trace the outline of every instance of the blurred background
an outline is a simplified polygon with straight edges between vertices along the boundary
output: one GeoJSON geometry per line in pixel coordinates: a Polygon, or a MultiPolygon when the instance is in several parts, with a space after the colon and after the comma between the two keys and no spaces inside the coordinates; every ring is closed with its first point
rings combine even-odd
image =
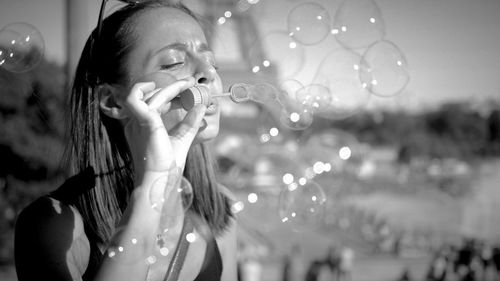
{"type": "MultiPolygon", "coordinates": [[[[234,193],[237,199],[232,208],[238,218],[238,258],[241,280],[500,280],[500,152],[500,3],[496,0],[376,0],[188,0],[185,4],[207,19],[208,39],[216,55],[224,87],[250,100],[241,104],[221,98],[222,115],[220,136],[209,144],[218,163],[220,181],[234,193]]],[[[54,189],[64,181],[67,172],[59,163],[65,142],[65,103],[74,70],[87,36],[95,26],[101,1],[95,0],[0,0],[0,280],[17,280],[13,264],[13,233],[17,214],[35,198],[54,189]]],[[[121,5],[119,1],[109,0],[107,14],[121,5]]]]}

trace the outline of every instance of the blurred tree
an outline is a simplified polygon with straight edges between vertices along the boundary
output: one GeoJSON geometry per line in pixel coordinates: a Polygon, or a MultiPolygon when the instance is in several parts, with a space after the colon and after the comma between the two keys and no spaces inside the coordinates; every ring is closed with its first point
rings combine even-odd
{"type": "Polygon", "coordinates": [[[12,73],[0,67],[0,153],[1,157],[0,166],[0,263],[12,263],[13,231],[16,217],[19,211],[38,196],[57,187],[66,173],[59,163],[64,149],[64,107],[65,99],[64,90],[65,80],[63,67],[43,60],[35,69],[22,73],[12,73]]]}

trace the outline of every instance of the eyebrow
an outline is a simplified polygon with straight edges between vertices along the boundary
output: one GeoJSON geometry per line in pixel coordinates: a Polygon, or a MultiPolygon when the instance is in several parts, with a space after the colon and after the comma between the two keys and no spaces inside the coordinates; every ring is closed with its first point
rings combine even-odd
{"type": "MultiPolygon", "coordinates": [[[[156,51],[153,55],[155,55],[162,52],[166,50],[170,50],[171,49],[183,51],[189,48],[187,43],[183,43],[177,42],[165,46],[156,51]]],[[[208,47],[209,46],[205,43],[202,43],[197,46],[196,51],[201,52],[213,51],[208,47]]]]}

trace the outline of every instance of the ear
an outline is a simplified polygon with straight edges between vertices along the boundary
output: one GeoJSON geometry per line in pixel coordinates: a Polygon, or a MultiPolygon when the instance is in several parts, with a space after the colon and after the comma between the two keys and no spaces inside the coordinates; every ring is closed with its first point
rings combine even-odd
{"type": "Polygon", "coordinates": [[[97,88],[99,99],[100,110],[107,116],[116,119],[124,119],[129,117],[127,110],[120,105],[118,101],[118,89],[114,86],[107,84],[100,84],[97,88]]]}

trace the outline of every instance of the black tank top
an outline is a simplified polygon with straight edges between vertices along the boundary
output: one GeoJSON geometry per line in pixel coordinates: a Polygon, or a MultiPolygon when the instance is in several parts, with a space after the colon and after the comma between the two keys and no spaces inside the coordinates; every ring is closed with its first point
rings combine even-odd
{"type": "MultiPolygon", "coordinates": [[[[57,189],[53,192],[49,194],[49,196],[62,202],[63,203],[70,205],[74,204],[76,195],[81,193],[84,190],[92,188],[95,184],[95,176],[92,168],[89,168],[76,175],[69,178],[57,189]]],[[[222,260],[218,246],[213,235],[210,235],[211,239],[208,239],[203,263],[199,273],[193,281],[220,281],[223,268],[222,260]]],[[[96,242],[91,240],[86,228],[85,231],[90,243],[90,256],[88,265],[86,271],[82,277],[83,281],[89,281],[93,280],[100,264],[102,263],[103,255],[96,242]]]]}

